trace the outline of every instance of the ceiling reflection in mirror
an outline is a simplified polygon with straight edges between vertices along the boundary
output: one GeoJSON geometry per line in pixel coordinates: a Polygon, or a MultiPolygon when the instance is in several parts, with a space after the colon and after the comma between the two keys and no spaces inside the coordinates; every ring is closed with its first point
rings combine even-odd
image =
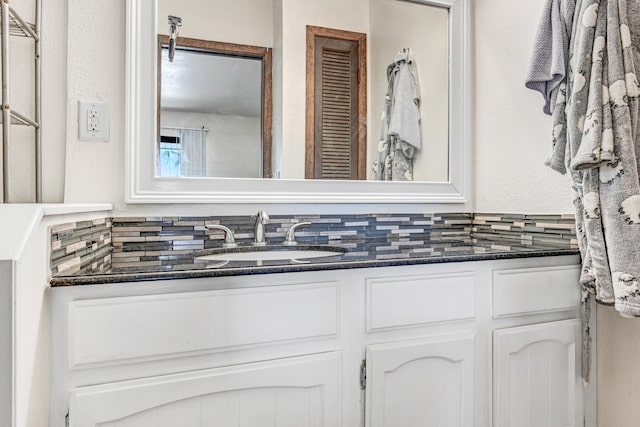
{"type": "MultiPolygon", "coordinates": [[[[305,111],[308,77],[306,27],[315,26],[365,34],[367,50],[362,64],[366,71],[366,97],[366,115],[358,121],[365,121],[365,158],[361,159],[367,180],[409,180],[425,182],[447,182],[449,178],[450,107],[449,32],[448,8],[400,0],[348,0],[325,2],[301,2],[294,0],[184,0],[180,2],[158,0],[157,27],[165,42],[159,41],[159,136],[156,149],[156,176],[304,179],[310,126],[318,129],[319,123],[309,123],[305,111]],[[263,47],[273,51],[272,80],[264,81],[264,61],[200,46],[196,49],[187,42],[195,41],[263,47]],[[169,62],[170,15],[181,18],[173,60],[169,62]],[[266,93],[273,111],[264,112],[266,93]]],[[[325,132],[321,139],[331,145],[331,132],[325,132]]]]}

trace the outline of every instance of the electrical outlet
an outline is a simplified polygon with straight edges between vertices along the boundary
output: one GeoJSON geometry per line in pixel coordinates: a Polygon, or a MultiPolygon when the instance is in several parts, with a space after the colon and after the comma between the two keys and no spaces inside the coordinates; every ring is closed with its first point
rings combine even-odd
{"type": "Polygon", "coordinates": [[[99,132],[100,128],[99,111],[95,106],[89,108],[87,115],[87,127],[89,132],[99,132]]]}
{"type": "Polygon", "coordinates": [[[87,141],[109,141],[109,113],[108,104],[104,102],[79,101],[79,139],[87,141]]]}

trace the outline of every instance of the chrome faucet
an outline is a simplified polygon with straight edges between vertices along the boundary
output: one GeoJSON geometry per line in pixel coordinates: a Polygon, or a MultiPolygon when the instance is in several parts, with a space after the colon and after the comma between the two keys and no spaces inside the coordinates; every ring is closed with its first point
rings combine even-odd
{"type": "Polygon", "coordinates": [[[265,236],[265,232],[264,227],[269,221],[269,216],[264,210],[260,210],[256,216],[256,220],[254,234],[254,240],[253,245],[257,246],[261,246],[266,245],[265,236]]]}

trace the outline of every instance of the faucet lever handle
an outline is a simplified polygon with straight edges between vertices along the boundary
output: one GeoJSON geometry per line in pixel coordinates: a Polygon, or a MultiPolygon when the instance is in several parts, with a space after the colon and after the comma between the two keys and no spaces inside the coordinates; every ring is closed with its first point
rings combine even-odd
{"type": "Polygon", "coordinates": [[[262,210],[260,210],[257,215],[256,220],[261,223],[263,224],[267,224],[268,223],[270,219],[269,216],[266,211],[262,210]]]}
{"type": "Polygon", "coordinates": [[[310,222],[300,222],[298,223],[292,224],[290,228],[288,230],[285,236],[285,239],[283,243],[286,245],[295,245],[298,243],[295,239],[295,233],[298,228],[304,227],[312,225],[312,223],[310,222]]]}
{"type": "Polygon", "coordinates": [[[237,243],[235,243],[235,238],[232,230],[225,226],[217,224],[206,224],[205,226],[207,229],[220,230],[224,232],[225,237],[225,241],[222,247],[229,248],[237,247],[237,243]]]}

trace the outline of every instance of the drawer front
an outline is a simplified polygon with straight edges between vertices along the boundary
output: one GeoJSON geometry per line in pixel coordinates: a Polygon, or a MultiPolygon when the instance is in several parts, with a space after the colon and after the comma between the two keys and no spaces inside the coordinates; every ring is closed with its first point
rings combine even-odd
{"type": "Polygon", "coordinates": [[[339,291],[337,281],[297,285],[218,291],[197,292],[73,301],[69,303],[69,364],[72,368],[86,365],[122,363],[166,358],[217,351],[226,351],[254,346],[312,338],[338,335],[339,291]]]}
{"type": "Polygon", "coordinates": [[[366,280],[366,328],[368,332],[393,328],[424,325],[425,324],[475,318],[475,273],[471,272],[454,273],[386,278],[371,278],[366,280]]]}
{"type": "Polygon", "coordinates": [[[498,318],[539,313],[569,310],[578,308],[580,303],[580,288],[579,284],[580,266],[564,266],[516,269],[494,270],[492,278],[492,287],[493,317],[498,318]]]}

